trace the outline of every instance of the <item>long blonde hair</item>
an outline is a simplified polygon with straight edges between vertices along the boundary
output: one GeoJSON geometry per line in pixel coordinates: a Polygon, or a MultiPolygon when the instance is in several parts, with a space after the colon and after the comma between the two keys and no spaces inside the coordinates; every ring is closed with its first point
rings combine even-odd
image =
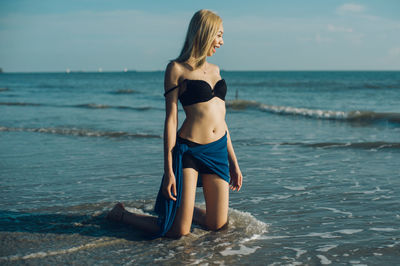
{"type": "Polygon", "coordinates": [[[218,33],[219,28],[222,23],[222,20],[217,14],[210,10],[203,9],[196,12],[193,16],[188,27],[188,28],[184,44],[180,54],[175,60],[179,62],[183,62],[187,61],[190,57],[194,57],[194,67],[195,69],[201,66],[205,63],[208,52],[215,38],[218,33]]]}

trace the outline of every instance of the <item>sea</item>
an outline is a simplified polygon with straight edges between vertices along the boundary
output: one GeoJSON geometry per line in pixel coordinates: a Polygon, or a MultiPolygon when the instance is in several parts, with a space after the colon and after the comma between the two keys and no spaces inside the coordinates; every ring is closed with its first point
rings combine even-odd
{"type": "MultiPolygon", "coordinates": [[[[227,113],[226,118],[235,152],[243,175],[243,185],[240,191],[230,191],[228,228],[214,233],[193,224],[190,234],[179,239],[150,239],[143,233],[131,226],[108,221],[105,216],[116,202],[121,201],[130,211],[154,215],[153,208],[163,173],[163,130],[165,114],[164,89],[164,71],[128,72],[0,73],[0,265],[311,265],[398,265],[400,261],[400,71],[220,71],[228,86],[226,101],[227,113]]],[[[202,188],[196,188],[196,206],[205,207],[202,188]]],[[[186,115],[179,103],[179,126],[186,115]]]]}

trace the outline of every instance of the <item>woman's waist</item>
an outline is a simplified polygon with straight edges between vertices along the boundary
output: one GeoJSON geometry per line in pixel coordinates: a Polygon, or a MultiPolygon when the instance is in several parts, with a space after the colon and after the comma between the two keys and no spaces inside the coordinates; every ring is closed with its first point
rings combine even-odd
{"type": "Polygon", "coordinates": [[[178,136],[183,139],[185,139],[198,144],[205,144],[210,143],[219,139],[225,135],[226,129],[224,120],[219,123],[198,123],[200,122],[189,123],[185,120],[181,127],[178,131],[178,136]]]}

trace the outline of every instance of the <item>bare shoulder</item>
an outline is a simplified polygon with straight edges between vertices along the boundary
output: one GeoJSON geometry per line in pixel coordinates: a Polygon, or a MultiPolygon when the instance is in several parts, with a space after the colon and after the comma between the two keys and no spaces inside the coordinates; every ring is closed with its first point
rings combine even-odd
{"type": "Polygon", "coordinates": [[[166,73],[174,75],[175,74],[181,74],[183,70],[183,68],[182,64],[176,61],[172,61],[170,62],[169,62],[165,71],[166,73]]]}
{"type": "Polygon", "coordinates": [[[183,69],[182,71],[182,66],[179,62],[173,61],[172,61],[167,64],[165,72],[165,87],[166,89],[179,84],[179,80],[181,75],[182,75],[183,69]]]}
{"type": "Polygon", "coordinates": [[[210,67],[210,69],[212,73],[220,78],[220,70],[219,66],[211,63],[208,63],[210,67]]]}

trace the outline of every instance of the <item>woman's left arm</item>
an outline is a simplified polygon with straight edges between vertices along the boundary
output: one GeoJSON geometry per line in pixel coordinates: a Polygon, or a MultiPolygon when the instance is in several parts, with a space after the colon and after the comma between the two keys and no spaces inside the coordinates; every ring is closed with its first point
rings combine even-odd
{"type": "Polygon", "coordinates": [[[231,176],[230,183],[230,188],[233,190],[237,189],[235,190],[239,191],[242,185],[242,181],[243,177],[236,157],[231,140],[227,124],[226,125],[226,121],[225,124],[227,135],[227,144],[228,156],[229,164],[230,178],[231,176]]]}

